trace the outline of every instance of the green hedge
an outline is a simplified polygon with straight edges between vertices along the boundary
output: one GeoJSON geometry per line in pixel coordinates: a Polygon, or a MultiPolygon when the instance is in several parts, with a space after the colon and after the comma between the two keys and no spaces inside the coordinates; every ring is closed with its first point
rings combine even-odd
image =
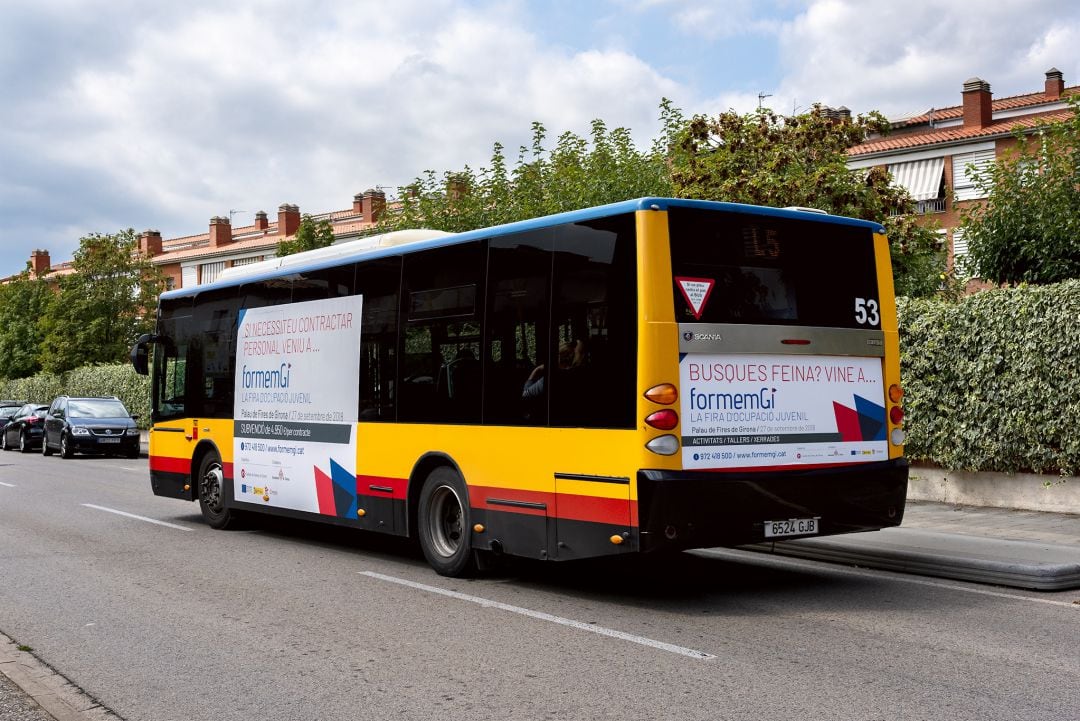
{"type": "Polygon", "coordinates": [[[61,375],[43,373],[27,378],[11,380],[0,380],[0,397],[31,402],[49,403],[58,395],[87,396],[118,396],[130,413],[139,415],[138,426],[147,428],[150,420],[150,385],[148,377],[137,375],[129,364],[81,367],[61,375]]]}
{"type": "Polygon", "coordinates": [[[905,391],[907,455],[914,460],[929,461],[953,470],[1051,473],[1072,476],[1080,473],[1080,279],[1058,284],[983,291],[953,303],[931,300],[899,299],[902,380],[905,391]]]}

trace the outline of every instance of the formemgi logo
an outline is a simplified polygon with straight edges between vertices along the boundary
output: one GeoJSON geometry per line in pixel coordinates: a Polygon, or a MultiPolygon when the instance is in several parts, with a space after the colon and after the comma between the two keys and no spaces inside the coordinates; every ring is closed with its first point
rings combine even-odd
{"type": "Polygon", "coordinates": [[[290,380],[291,368],[291,363],[281,363],[277,369],[249,369],[246,365],[242,367],[242,389],[288,389],[290,380]]]}

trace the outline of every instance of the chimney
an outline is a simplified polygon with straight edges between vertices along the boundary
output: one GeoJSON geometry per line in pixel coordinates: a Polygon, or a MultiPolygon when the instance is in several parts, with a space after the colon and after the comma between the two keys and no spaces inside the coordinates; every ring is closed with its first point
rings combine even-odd
{"type": "Polygon", "coordinates": [[[148,258],[152,258],[162,253],[162,242],[161,233],[156,230],[147,229],[139,235],[139,245],[141,254],[148,258]]]}
{"type": "Polygon", "coordinates": [[[963,101],[963,128],[980,128],[988,126],[992,121],[992,98],[990,84],[976,77],[974,77],[964,82],[962,95],[963,101]]]}
{"type": "Polygon", "coordinates": [[[1045,94],[1048,98],[1059,99],[1063,92],[1064,88],[1063,73],[1059,70],[1053,67],[1045,73],[1045,94]]]}
{"type": "Polygon", "coordinates": [[[468,191],[466,180],[460,176],[452,176],[447,182],[447,195],[449,200],[453,201],[458,200],[464,197],[468,191]]]}
{"type": "Polygon", "coordinates": [[[268,217],[266,212],[261,210],[255,213],[255,220],[254,227],[258,230],[267,230],[268,226],[268,217]]]}
{"type": "Polygon", "coordinates": [[[286,237],[294,235],[298,229],[300,224],[300,213],[298,205],[286,204],[279,205],[278,214],[278,235],[282,237],[286,237]]]}
{"type": "Polygon", "coordinates": [[[210,219],[210,248],[216,248],[221,247],[231,242],[232,238],[231,220],[227,217],[220,217],[216,216],[210,219]]]}
{"type": "Polygon", "coordinates": [[[47,250],[33,250],[30,259],[32,275],[36,277],[41,277],[48,273],[51,266],[50,255],[47,250]]]}
{"type": "MultiPolygon", "coordinates": [[[[361,195],[361,212],[366,222],[377,222],[384,212],[386,205],[385,194],[382,190],[368,189],[361,195]]],[[[355,207],[355,197],[354,199],[354,209],[355,207]]]]}
{"type": "Polygon", "coordinates": [[[359,193],[354,195],[352,208],[354,213],[358,214],[362,214],[363,210],[363,205],[362,207],[364,193],[359,193]]]}

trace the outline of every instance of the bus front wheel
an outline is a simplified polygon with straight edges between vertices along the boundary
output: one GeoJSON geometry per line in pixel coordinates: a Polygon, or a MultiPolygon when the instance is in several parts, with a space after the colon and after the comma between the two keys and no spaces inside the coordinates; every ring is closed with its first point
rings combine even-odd
{"type": "Polygon", "coordinates": [[[476,569],[476,558],[471,546],[471,528],[467,488],[461,476],[450,467],[435,468],[425,481],[421,493],[418,511],[418,532],[420,544],[426,559],[436,572],[443,576],[460,577],[471,575],[476,569]]]}
{"type": "Polygon", "coordinates": [[[225,529],[235,521],[235,512],[225,507],[225,487],[222,461],[216,452],[210,452],[204,456],[199,466],[198,477],[198,492],[200,508],[203,516],[209,526],[215,529],[225,529]]]}

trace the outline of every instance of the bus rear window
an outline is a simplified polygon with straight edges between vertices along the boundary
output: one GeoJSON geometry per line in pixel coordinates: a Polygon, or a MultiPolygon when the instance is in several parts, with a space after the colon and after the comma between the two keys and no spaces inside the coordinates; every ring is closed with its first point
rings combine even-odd
{"type": "Polygon", "coordinates": [[[683,323],[732,323],[864,328],[880,327],[879,313],[867,313],[865,309],[879,307],[873,240],[870,229],[815,220],[799,220],[760,215],[672,207],[669,214],[676,321],[683,323]]]}

